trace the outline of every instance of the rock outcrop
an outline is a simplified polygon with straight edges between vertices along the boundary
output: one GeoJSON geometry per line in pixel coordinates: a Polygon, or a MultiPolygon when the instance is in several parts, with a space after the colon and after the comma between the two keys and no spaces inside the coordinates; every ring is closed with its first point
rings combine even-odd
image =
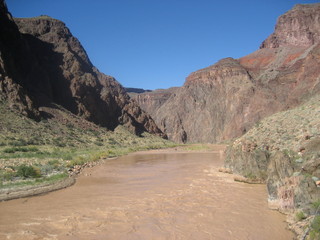
{"type": "Polygon", "coordinates": [[[155,115],[156,110],[160,108],[171,96],[175,94],[175,91],[179,88],[175,87],[171,87],[173,88],[165,89],[159,89],[152,91],[147,90],[149,91],[138,92],[131,89],[127,90],[128,93],[131,98],[135,100],[142,109],[151,115],[155,115]]]}
{"type": "Polygon", "coordinates": [[[81,44],[71,33],[63,22],[46,16],[24,19],[13,19],[7,11],[4,1],[1,1],[1,37],[0,41],[1,59],[0,64],[1,79],[0,83],[1,97],[5,99],[21,113],[34,118],[49,115],[44,111],[48,107],[53,107],[53,104],[58,104],[73,113],[110,130],[115,129],[119,124],[127,126],[131,131],[137,134],[147,131],[161,136],[165,136],[158,128],[150,116],[143,111],[126,93],[123,87],[112,77],[101,73],[93,66],[81,44]]]}
{"type": "Polygon", "coordinates": [[[278,209],[284,212],[291,212],[297,209],[301,209],[308,214],[312,213],[312,203],[320,200],[320,186],[317,181],[320,179],[320,160],[319,156],[320,148],[320,95],[314,97],[306,103],[296,108],[278,113],[264,119],[246,134],[235,141],[228,148],[225,166],[234,172],[245,176],[249,178],[257,178],[263,180],[267,183],[268,191],[268,200],[271,207],[278,209]]]}
{"type": "Polygon", "coordinates": [[[319,16],[319,4],[298,4],[291,10],[279,17],[276,25],[275,32],[272,34],[262,43],[261,48],[277,48],[287,46],[302,46],[307,47],[312,45],[320,41],[319,16]]]}
{"type": "Polygon", "coordinates": [[[219,142],[238,137],[247,132],[258,121],[274,113],[294,107],[320,92],[320,44],[319,40],[320,24],[320,4],[298,5],[279,18],[275,32],[261,45],[261,49],[247,56],[238,59],[226,58],[213,65],[190,74],[187,78],[185,84],[172,95],[157,109],[151,111],[146,107],[159,127],[167,134],[169,138],[178,142],[219,142]]]}
{"type": "MultiPolygon", "coordinates": [[[[262,43],[260,50],[243,58],[239,59],[240,64],[246,68],[253,79],[257,79],[258,86],[272,97],[272,106],[284,111],[276,113],[258,122],[244,135],[228,146],[225,166],[235,173],[240,174],[250,179],[258,179],[264,181],[267,185],[269,206],[289,214],[292,223],[290,227],[298,234],[299,239],[306,239],[306,235],[312,235],[313,219],[317,219],[319,213],[317,207],[320,197],[320,160],[319,156],[320,148],[320,104],[320,34],[320,4],[313,4],[309,5],[298,5],[279,18],[274,33],[262,43]],[[305,218],[303,223],[296,217],[298,212],[305,218]]],[[[274,113],[267,104],[265,116],[274,113]]]]}

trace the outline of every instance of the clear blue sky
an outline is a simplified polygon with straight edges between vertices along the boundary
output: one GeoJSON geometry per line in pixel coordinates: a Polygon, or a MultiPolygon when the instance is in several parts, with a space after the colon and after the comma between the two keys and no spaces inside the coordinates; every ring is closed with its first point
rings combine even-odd
{"type": "Polygon", "coordinates": [[[264,39],[273,32],[277,18],[298,3],[315,3],[320,1],[272,0],[228,0],[221,1],[205,0],[55,0],[6,0],[9,10],[14,17],[32,17],[42,15],[47,15],[65,22],[70,29],[74,36],[78,38],[86,50],[92,62],[101,72],[115,77],[123,86],[150,89],[165,88],[183,85],[186,77],[192,72],[210,65],[225,57],[239,58],[257,50],[264,39]]]}

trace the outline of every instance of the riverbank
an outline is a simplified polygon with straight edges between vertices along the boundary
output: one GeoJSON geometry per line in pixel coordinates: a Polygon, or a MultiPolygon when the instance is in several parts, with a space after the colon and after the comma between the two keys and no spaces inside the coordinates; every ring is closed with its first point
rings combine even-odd
{"type": "Polygon", "coordinates": [[[67,178],[54,182],[52,182],[39,184],[35,186],[29,186],[19,187],[8,189],[4,189],[0,190],[0,201],[6,201],[15,199],[28,197],[35,196],[48,193],[54,191],[62,189],[73,185],[76,181],[74,177],[65,177],[67,178]]]}
{"type": "Polygon", "coordinates": [[[132,153],[138,153],[136,154],[146,153],[150,153],[157,154],[155,153],[174,152],[186,153],[191,152],[219,152],[220,155],[223,156],[226,145],[199,144],[183,145],[177,145],[173,144],[170,148],[167,147],[171,145],[162,145],[163,149],[159,144],[157,149],[152,149],[155,146],[142,146],[139,148],[120,148],[116,151],[114,151],[112,157],[106,158],[94,159],[94,162],[90,158],[82,164],[73,165],[67,170],[68,174],[66,174],[60,178],[55,179],[51,180],[50,179],[41,181],[26,179],[26,182],[20,181],[19,184],[11,184],[11,186],[7,188],[3,186],[0,189],[0,201],[6,201],[15,199],[19,198],[30,197],[38,195],[47,193],[58,190],[71,186],[75,183],[77,176],[82,173],[85,168],[91,168],[104,163],[109,160],[125,155],[132,153]],[[146,149],[151,149],[151,150],[146,151],[146,149]]]}
{"type": "MultiPolygon", "coordinates": [[[[72,186],[76,181],[77,177],[82,175],[83,171],[87,171],[86,169],[94,168],[98,165],[104,164],[108,161],[113,160],[119,156],[128,154],[132,155],[151,154],[157,155],[173,153],[187,154],[190,153],[215,153],[221,159],[225,159],[225,150],[227,145],[198,144],[197,144],[193,144],[189,145],[182,145],[169,148],[160,149],[156,149],[135,151],[126,151],[122,150],[117,157],[108,158],[100,159],[97,161],[91,162],[87,162],[81,165],[76,165],[69,169],[69,175],[62,179],[48,183],[46,183],[30,186],[18,187],[10,189],[4,189],[0,190],[0,201],[4,201],[11,200],[19,198],[30,197],[44,194],[72,186]]],[[[292,214],[287,216],[287,223],[291,230],[299,235],[300,237],[303,233],[303,227],[300,222],[295,222],[292,214]]],[[[263,183],[258,181],[253,181],[247,178],[242,181],[238,180],[240,179],[238,175],[233,175],[232,172],[222,168],[223,163],[221,162],[218,172],[220,172],[224,174],[229,173],[234,182],[241,182],[249,184],[256,183],[263,183]]]]}
{"type": "Polygon", "coordinates": [[[137,136],[131,133],[121,126],[117,128],[112,132],[101,128],[96,130],[93,125],[86,129],[75,126],[49,123],[44,121],[36,124],[32,121],[27,119],[25,120],[16,118],[12,120],[13,125],[6,128],[0,128],[0,201],[39,194],[56,190],[70,185],[73,180],[68,179],[73,178],[80,173],[83,168],[94,166],[105,160],[137,151],[172,147],[177,146],[175,143],[147,133],[137,136]]]}
{"type": "Polygon", "coordinates": [[[250,185],[233,181],[233,176],[217,171],[223,165],[223,158],[219,156],[223,148],[210,149],[205,152],[177,147],[167,150],[153,150],[145,152],[137,152],[115,159],[106,161],[98,167],[85,168],[79,176],[75,185],[66,189],[41,196],[23,199],[19,199],[0,203],[1,214],[0,223],[0,238],[21,239],[43,238],[48,239],[161,239],[259,239],[263,240],[272,239],[292,239],[291,233],[285,230],[284,216],[267,208],[266,197],[266,188],[262,185],[250,185]]]}

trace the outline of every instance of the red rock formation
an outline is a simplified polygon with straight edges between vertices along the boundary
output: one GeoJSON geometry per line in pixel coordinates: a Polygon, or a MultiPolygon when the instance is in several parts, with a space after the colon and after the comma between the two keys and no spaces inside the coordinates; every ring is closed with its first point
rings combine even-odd
{"type": "Polygon", "coordinates": [[[275,31],[262,45],[260,50],[237,60],[229,58],[224,59],[213,65],[195,72],[189,75],[183,87],[179,89],[162,105],[156,111],[152,112],[152,116],[161,129],[166,132],[171,139],[181,142],[217,142],[237,137],[243,134],[259,120],[276,112],[293,107],[314,95],[319,94],[320,90],[320,4],[298,5],[279,18],[275,31]]]}

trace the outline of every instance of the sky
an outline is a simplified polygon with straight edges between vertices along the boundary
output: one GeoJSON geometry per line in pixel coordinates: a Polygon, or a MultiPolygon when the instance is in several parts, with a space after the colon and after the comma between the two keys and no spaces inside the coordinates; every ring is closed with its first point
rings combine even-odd
{"type": "Polygon", "coordinates": [[[53,0],[6,0],[8,8],[14,17],[33,17],[43,15],[47,15],[65,22],[67,26],[75,37],[79,39],[94,66],[104,73],[115,77],[123,86],[148,89],[168,88],[175,86],[182,86],[186,78],[190,73],[213,64],[223,58],[229,57],[238,58],[249,54],[258,49],[260,45],[273,31],[278,17],[292,8],[296,4],[315,3],[320,1],[272,0],[224,0],[220,1],[210,0],[53,0]]]}

